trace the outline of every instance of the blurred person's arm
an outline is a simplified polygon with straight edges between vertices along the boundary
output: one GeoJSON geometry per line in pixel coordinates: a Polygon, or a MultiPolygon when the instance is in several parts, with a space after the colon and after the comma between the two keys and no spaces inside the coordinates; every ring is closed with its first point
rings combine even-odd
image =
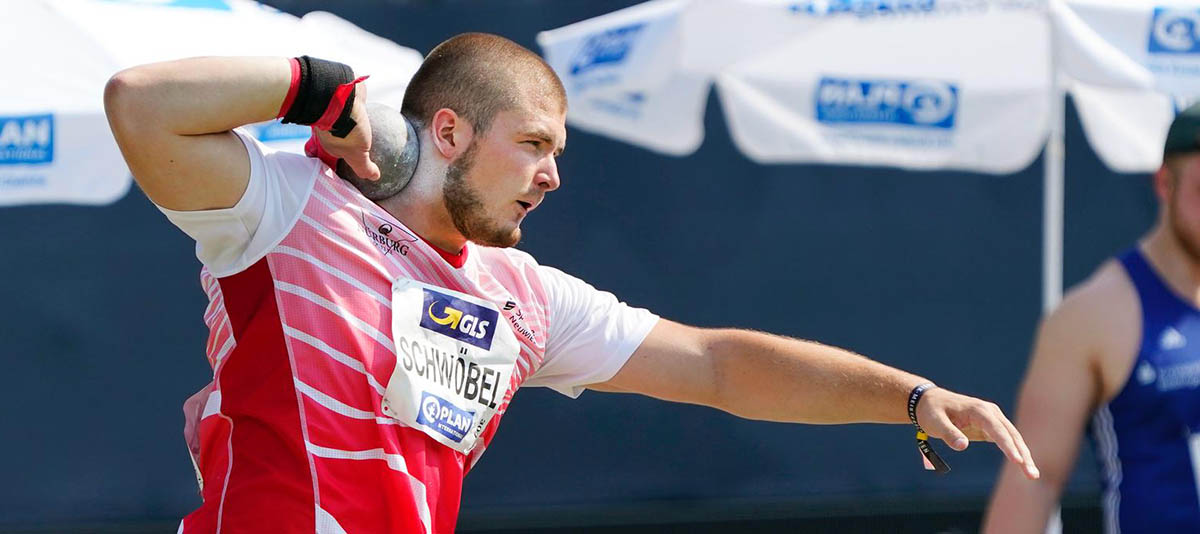
{"type": "MultiPolygon", "coordinates": [[[[292,74],[288,58],[204,57],[177,60],[134,67],[117,73],[109,80],[104,93],[105,110],[114,136],[135,179],[152,201],[164,208],[180,211],[210,210],[234,206],[245,191],[250,173],[249,157],[241,142],[231,131],[234,127],[275,119],[290,88],[292,74]]],[[[322,144],[330,153],[343,158],[362,176],[378,176],[364,168],[371,137],[365,114],[365,90],[358,90],[352,113],[359,125],[343,140],[322,132],[322,144]]]]}
{"type": "MultiPolygon", "coordinates": [[[[827,424],[867,422],[908,424],[907,403],[910,392],[925,379],[835,347],[751,331],[731,329],[700,329],[661,319],[613,379],[587,387],[602,391],[638,393],[666,400],[711,406],[745,418],[774,421],[827,424]]],[[[968,439],[992,441],[1032,477],[1037,470],[1020,435],[995,404],[938,388],[927,391],[917,406],[918,421],[931,436],[941,439],[957,451],[967,447],[968,439]]],[[[907,441],[901,446],[914,446],[907,441]]]]}
{"type": "Polygon", "coordinates": [[[1116,265],[1110,262],[1079,289],[1070,293],[1055,310],[1042,321],[1026,375],[1018,398],[1017,426],[1037,460],[1043,476],[1037,480],[1027,480],[1009,464],[1003,467],[984,519],[983,532],[993,534],[1042,533],[1057,507],[1061,492],[1075,465],[1087,422],[1099,404],[1112,397],[1120,388],[1129,369],[1116,367],[1131,365],[1127,353],[1136,349],[1128,338],[1138,324],[1136,297],[1116,265]]]}

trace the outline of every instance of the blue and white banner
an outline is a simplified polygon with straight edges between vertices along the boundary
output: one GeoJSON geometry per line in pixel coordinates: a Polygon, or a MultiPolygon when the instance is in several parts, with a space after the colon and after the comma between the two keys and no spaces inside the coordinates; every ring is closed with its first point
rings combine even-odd
{"type": "Polygon", "coordinates": [[[1108,166],[1120,172],[1150,172],[1159,166],[1167,127],[1177,111],[1200,99],[1200,1],[1065,0],[1054,5],[1053,17],[1060,67],[1090,143],[1108,166]]]}
{"type": "Polygon", "coordinates": [[[707,91],[714,83],[735,142],[751,158],[760,162],[824,163],[897,166],[918,169],[959,169],[997,173],[1012,173],[1031,164],[1045,143],[1051,100],[1050,34],[1045,1],[937,0],[657,0],[538,35],[547,60],[564,78],[571,101],[568,119],[578,126],[670,154],[685,155],[700,146],[707,91]]]}

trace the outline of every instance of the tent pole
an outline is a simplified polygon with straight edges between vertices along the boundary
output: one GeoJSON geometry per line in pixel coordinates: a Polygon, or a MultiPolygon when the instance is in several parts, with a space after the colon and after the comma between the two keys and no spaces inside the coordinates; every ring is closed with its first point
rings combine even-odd
{"type": "MultiPolygon", "coordinates": [[[[1057,306],[1062,296],[1063,251],[1064,245],[1065,174],[1065,105],[1066,91],[1060,78],[1057,52],[1058,38],[1051,12],[1055,6],[1050,3],[1047,7],[1047,19],[1050,42],[1049,72],[1050,80],[1050,111],[1049,128],[1044,156],[1043,189],[1043,232],[1042,307],[1043,313],[1047,314],[1057,306]]],[[[1061,505],[1057,505],[1044,530],[1044,534],[1062,534],[1061,505]]]]}
{"type": "Polygon", "coordinates": [[[1044,158],[1043,229],[1042,309],[1047,312],[1053,309],[1058,303],[1062,295],[1064,202],[1065,146],[1065,91],[1058,77],[1056,62],[1052,58],[1050,117],[1050,123],[1044,158]]]}

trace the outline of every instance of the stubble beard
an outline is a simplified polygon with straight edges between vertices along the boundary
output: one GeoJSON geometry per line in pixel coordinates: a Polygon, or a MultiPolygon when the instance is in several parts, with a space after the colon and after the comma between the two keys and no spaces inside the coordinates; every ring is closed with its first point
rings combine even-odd
{"type": "Polygon", "coordinates": [[[1193,267],[1200,266],[1200,243],[1198,243],[1196,237],[1189,233],[1186,227],[1179,218],[1178,191],[1172,195],[1170,208],[1168,214],[1168,225],[1174,238],[1193,267]]]}
{"type": "Polygon", "coordinates": [[[465,177],[474,165],[474,160],[477,144],[473,141],[466,151],[449,165],[446,171],[443,192],[443,202],[456,229],[466,239],[480,245],[505,248],[514,246],[520,241],[521,233],[519,226],[507,231],[487,218],[484,204],[479,193],[466,182],[465,177]]]}

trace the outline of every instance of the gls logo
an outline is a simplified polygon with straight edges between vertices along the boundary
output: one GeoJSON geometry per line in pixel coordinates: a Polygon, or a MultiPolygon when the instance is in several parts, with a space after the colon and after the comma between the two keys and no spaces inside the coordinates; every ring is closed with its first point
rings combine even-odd
{"type": "Polygon", "coordinates": [[[417,422],[434,430],[455,442],[461,442],[470,430],[474,417],[474,412],[463,410],[442,398],[427,392],[423,392],[417,416],[417,422]]]}
{"type": "Polygon", "coordinates": [[[1156,7],[1152,19],[1148,49],[1151,53],[1174,54],[1188,54],[1200,52],[1200,9],[1184,9],[1165,7],[1156,7]]]}
{"type": "Polygon", "coordinates": [[[421,317],[420,326],[427,329],[486,350],[490,350],[495,327],[499,316],[498,312],[430,289],[424,289],[424,309],[421,317]]]}
{"type": "Polygon", "coordinates": [[[958,88],[953,84],[929,80],[913,81],[870,79],[851,79],[824,77],[820,81],[816,96],[816,112],[817,120],[824,123],[885,123],[946,129],[953,129],[957,107],[958,88]]]}
{"type": "Polygon", "coordinates": [[[645,26],[643,22],[604,31],[588,37],[573,58],[570,67],[570,74],[574,77],[580,76],[595,68],[607,65],[616,65],[624,61],[632,48],[639,34],[645,26]]]}
{"type": "Polygon", "coordinates": [[[53,161],[54,151],[54,115],[44,114],[42,115],[10,116],[0,116],[0,164],[28,164],[49,163],[53,161]]]}

